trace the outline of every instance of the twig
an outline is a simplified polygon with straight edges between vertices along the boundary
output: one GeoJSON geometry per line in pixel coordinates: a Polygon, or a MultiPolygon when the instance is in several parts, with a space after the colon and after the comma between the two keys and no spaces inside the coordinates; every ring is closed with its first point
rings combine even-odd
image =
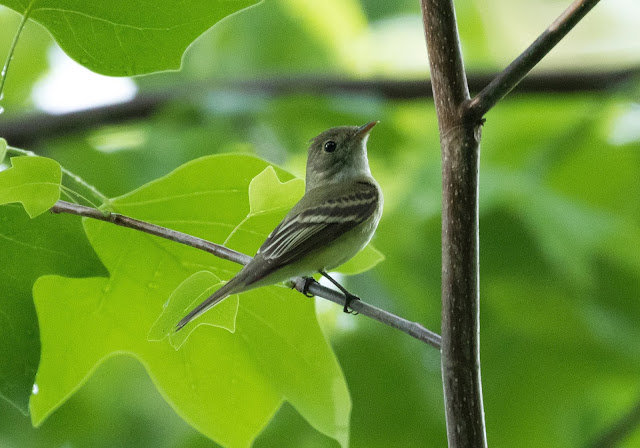
{"type": "MultiPolygon", "coordinates": [[[[50,210],[54,213],[67,213],[109,222],[119,226],[130,228],[163,238],[208,252],[220,258],[244,265],[248,263],[252,257],[206,240],[116,213],[104,213],[96,209],[59,200],[50,210]]],[[[417,323],[409,321],[360,300],[351,302],[350,308],[359,313],[404,332],[409,335],[440,350],[440,336],[417,323]]],[[[345,297],[339,292],[326,287],[316,282],[311,284],[307,290],[316,296],[344,305],[345,297]]],[[[298,278],[292,281],[296,289],[302,292],[304,279],[298,278]]]]}
{"type": "Polygon", "coordinates": [[[618,446],[631,434],[640,427],[640,401],[639,399],[632,408],[621,416],[615,423],[592,442],[587,445],[588,448],[613,448],[618,446]]]}
{"type": "Polygon", "coordinates": [[[208,252],[220,258],[241,264],[247,264],[251,257],[249,256],[199,238],[180,232],[116,213],[104,212],[93,208],[64,201],[57,201],[55,205],[49,210],[54,213],[68,213],[112,223],[121,226],[141,231],[152,235],[157,236],[195,248],[208,252]]]}
{"type": "Polygon", "coordinates": [[[454,8],[452,0],[421,0],[423,19],[430,63],[434,97],[439,126],[442,159],[443,204],[442,229],[442,372],[448,443],[450,448],[487,447],[480,369],[479,324],[478,184],[480,124],[463,120],[463,106],[468,102],[469,94],[463,64],[454,8]]]}
{"type": "Polygon", "coordinates": [[[469,120],[477,122],[502,98],[506,95],[537,65],[574,26],[597,4],[600,0],[575,0],[530,46],[474,98],[469,103],[467,111],[469,120]]]}
{"type": "MultiPolygon", "coordinates": [[[[13,145],[20,147],[33,147],[35,143],[45,140],[92,129],[100,126],[147,118],[172,101],[198,101],[209,94],[218,91],[233,91],[239,94],[257,92],[267,95],[276,95],[296,93],[330,94],[335,93],[341,94],[346,93],[369,95],[395,100],[425,99],[431,96],[431,83],[427,80],[405,80],[389,79],[359,80],[309,75],[311,76],[243,81],[193,82],[169,92],[143,92],[127,102],[57,115],[37,113],[14,117],[5,117],[0,123],[0,135],[13,145]]],[[[529,93],[567,93],[600,91],[611,88],[640,75],[640,67],[611,71],[535,73],[523,79],[514,92],[529,93]]],[[[471,92],[478,92],[495,78],[497,74],[488,73],[470,75],[468,81],[471,92]]]]}

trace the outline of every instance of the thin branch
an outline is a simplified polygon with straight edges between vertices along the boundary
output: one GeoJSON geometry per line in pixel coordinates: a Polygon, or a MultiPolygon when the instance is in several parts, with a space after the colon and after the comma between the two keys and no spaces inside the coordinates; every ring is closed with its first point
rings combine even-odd
{"type": "Polygon", "coordinates": [[[508,94],[555,46],[600,0],[575,0],[530,46],[474,98],[469,103],[467,112],[470,121],[478,121],[502,98],[508,94]]]}
{"type": "Polygon", "coordinates": [[[448,442],[450,448],[487,447],[480,369],[479,323],[479,272],[478,181],[480,133],[476,123],[464,120],[463,110],[469,99],[469,95],[462,58],[454,8],[452,0],[421,0],[424,26],[429,56],[434,97],[439,126],[442,160],[443,203],[442,230],[442,353],[441,360],[448,442]]]}
{"type": "Polygon", "coordinates": [[[640,400],[635,403],[633,407],[625,413],[609,428],[593,441],[586,446],[590,448],[612,448],[616,447],[635,431],[640,427],[640,400]]]}
{"type": "MultiPolygon", "coordinates": [[[[96,209],[59,200],[50,210],[54,213],[67,213],[112,223],[119,226],[130,228],[208,252],[220,258],[244,265],[248,263],[252,257],[214,243],[180,232],[116,213],[104,213],[96,209]]],[[[400,330],[411,336],[440,350],[440,336],[424,327],[418,323],[409,321],[360,300],[351,302],[350,308],[358,313],[400,330]]],[[[308,287],[308,292],[344,306],[345,298],[341,293],[314,282],[308,287]]],[[[302,292],[305,279],[297,278],[292,282],[295,288],[302,292]]]]}
{"type": "MultiPolygon", "coordinates": [[[[310,76],[244,81],[194,82],[167,92],[144,92],[127,102],[57,115],[37,113],[5,118],[0,122],[0,136],[17,147],[32,147],[35,143],[49,139],[92,129],[100,126],[147,118],[172,101],[198,101],[216,91],[230,91],[278,95],[298,93],[327,94],[342,94],[346,93],[370,95],[392,100],[428,99],[432,94],[430,80],[404,80],[390,79],[358,80],[308,75],[310,76]]],[[[604,91],[640,75],[640,67],[610,71],[537,73],[526,77],[513,92],[528,93],[568,93],[604,91]]],[[[497,73],[474,74],[468,78],[470,91],[478,92],[495,78],[497,73]]]]}
{"type": "Polygon", "coordinates": [[[123,215],[109,212],[105,212],[89,207],[64,201],[59,201],[49,210],[54,213],[67,213],[99,220],[112,223],[119,226],[130,228],[186,245],[201,250],[208,252],[220,258],[244,265],[250,261],[251,257],[206,240],[153,224],[123,215]]]}

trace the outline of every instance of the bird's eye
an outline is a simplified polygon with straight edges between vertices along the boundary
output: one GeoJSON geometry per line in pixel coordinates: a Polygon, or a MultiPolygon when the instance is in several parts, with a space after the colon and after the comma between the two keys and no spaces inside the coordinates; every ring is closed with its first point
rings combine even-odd
{"type": "Polygon", "coordinates": [[[331,153],[331,152],[335,151],[337,146],[335,142],[333,141],[328,141],[324,143],[324,148],[325,152],[331,153]]]}

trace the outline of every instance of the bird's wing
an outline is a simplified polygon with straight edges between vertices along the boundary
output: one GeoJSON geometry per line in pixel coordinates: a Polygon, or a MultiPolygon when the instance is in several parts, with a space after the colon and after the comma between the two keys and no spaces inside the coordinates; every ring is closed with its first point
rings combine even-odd
{"type": "Polygon", "coordinates": [[[305,255],[317,249],[330,244],[343,234],[370,218],[377,208],[379,200],[378,188],[374,184],[364,181],[360,181],[345,188],[329,189],[322,191],[307,193],[269,236],[261,247],[258,252],[269,263],[271,272],[284,265],[298,261],[305,255]]]}

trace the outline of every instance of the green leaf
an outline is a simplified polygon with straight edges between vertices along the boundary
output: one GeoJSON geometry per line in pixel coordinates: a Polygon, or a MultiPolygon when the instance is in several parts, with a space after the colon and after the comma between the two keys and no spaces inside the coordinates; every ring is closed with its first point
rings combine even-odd
{"type": "Polygon", "coordinates": [[[62,49],[72,58],[94,72],[112,76],[131,76],[166,70],[176,70],[180,68],[183,54],[189,45],[200,35],[222,19],[242,9],[255,4],[256,0],[190,0],[179,2],[164,0],[150,2],[119,0],[107,2],[95,0],[32,0],[26,3],[19,0],[2,0],[2,4],[22,14],[29,14],[29,17],[43,25],[53,36],[62,49]]]}
{"type": "MultiPolygon", "coordinates": [[[[273,286],[250,291],[240,295],[235,333],[208,325],[197,326],[178,352],[166,341],[150,342],[147,338],[167,299],[185,279],[204,269],[223,279],[231,278],[240,267],[201,251],[107,223],[85,220],[85,229],[91,243],[110,274],[109,278],[74,279],[55,276],[41,277],[34,287],[34,297],[41,327],[42,355],[36,380],[38,393],[33,395],[30,403],[33,423],[38,425],[84,383],[94,370],[108,357],[126,352],[141,361],[160,392],[179,415],[203,433],[225,446],[248,446],[269,421],[284,400],[288,400],[313,427],[347,445],[351,403],[344,378],[333,353],[317,323],[314,302],[283,286],[273,286]]],[[[114,210],[222,244],[233,233],[228,245],[236,250],[250,241],[262,241],[286,211],[257,213],[249,219],[250,201],[247,193],[252,179],[267,168],[266,162],[247,156],[210,156],[186,164],[167,176],[112,201],[114,210]]],[[[261,198],[256,190],[253,203],[271,207],[279,203],[273,198],[261,198]]],[[[268,169],[264,177],[273,171],[286,181],[292,176],[279,169],[268,169]]],[[[283,198],[280,202],[290,202],[293,198],[283,198]]]]}
{"type": "Polygon", "coordinates": [[[21,156],[10,158],[12,167],[0,173],[0,205],[15,202],[22,203],[29,216],[33,218],[51,208],[60,197],[60,186],[62,175],[60,165],[54,160],[42,157],[21,156]]]}
{"type": "Polygon", "coordinates": [[[1,164],[4,160],[6,155],[7,149],[7,143],[5,139],[0,138],[0,162],[1,164]]]}
{"type": "Polygon", "coordinates": [[[336,269],[335,271],[348,275],[353,275],[358,274],[373,268],[386,258],[383,254],[370,244],[363,249],[363,250],[350,260],[336,269]]]}
{"type": "Polygon", "coordinates": [[[249,188],[250,215],[257,214],[279,209],[284,210],[288,210],[301,198],[304,193],[304,181],[301,179],[294,179],[284,183],[280,182],[275,171],[272,166],[268,166],[265,170],[255,177],[250,183],[249,188]]]}
{"type": "MultiPolygon", "coordinates": [[[[54,41],[49,34],[41,25],[29,20],[24,26],[18,40],[16,53],[11,61],[10,68],[0,103],[4,110],[4,114],[16,117],[27,108],[32,107],[33,99],[31,95],[35,83],[43,77],[49,66],[47,54],[54,41]]],[[[0,60],[3,65],[11,47],[22,18],[18,13],[4,9],[0,14],[0,60]]]]}
{"type": "Polygon", "coordinates": [[[235,329],[235,323],[238,307],[238,295],[230,296],[200,318],[187,324],[180,332],[175,333],[174,330],[177,322],[222,285],[221,280],[209,271],[200,271],[190,276],[174,290],[164,307],[163,312],[150,330],[148,338],[151,341],[159,341],[168,335],[172,346],[178,349],[197,326],[204,324],[226,329],[233,333],[235,329]]]}
{"type": "Polygon", "coordinates": [[[0,253],[6,262],[0,270],[0,357],[0,394],[26,415],[40,356],[40,341],[37,318],[32,299],[32,285],[39,276],[53,273],[78,277],[104,274],[104,270],[84,236],[79,218],[69,215],[58,215],[44,214],[31,220],[20,206],[0,206],[0,253]]]}

